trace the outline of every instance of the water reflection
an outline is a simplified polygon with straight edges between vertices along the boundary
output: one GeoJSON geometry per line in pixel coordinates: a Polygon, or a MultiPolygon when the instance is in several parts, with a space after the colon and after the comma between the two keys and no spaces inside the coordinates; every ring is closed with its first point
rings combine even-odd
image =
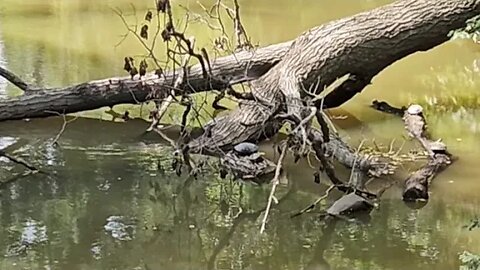
{"type": "MultiPolygon", "coordinates": [[[[270,215],[266,234],[258,235],[259,227],[269,188],[222,180],[216,174],[205,174],[195,180],[177,176],[168,169],[171,163],[171,150],[152,134],[142,134],[147,125],[141,121],[122,123],[80,119],[68,125],[57,146],[51,144],[62,124],[61,118],[36,121],[0,123],[0,146],[48,170],[52,175],[29,176],[0,187],[0,250],[0,269],[318,269],[458,269],[458,253],[467,250],[480,254],[480,231],[461,227],[478,214],[478,174],[480,112],[478,108],[478,88],[480,83],[471,59],[478,58],[478,48],[467,42],[456,40],[426,53],[416,54],[401,61],[381,73],[367,89],[343,108],[330,113],[348,117],[336,121],[338,126],[349,131],[341,133],[354,145],[365,139],[388,144],[393,137],[401,144],[402,120],[367,109],[373,98],[391,99],[401,106],[413,101],[431,104],[429,112],[444,111],[427,115],[433,136],[443,138],[453,153],[462,158],[434,181],[432,199],[421,209],[411,209],[400,201],[400,185],[388,191],[368,223],[324,222],[315,212],[290,220],[290,215],[313,201],[326,188],[313,183],[307,162],[287,165],[289,185],[281,186],[278,195],[279,202],[270,215]],[[464,102],[453,101],[452,96],[464,97],[464,102]]],[[[56,86],[123,74],[121,61],[126,54],[138,53],[137,44],[131,39],[118,49],[112,49],[123,31],[120,21],[109,10],[109,1],[31,1],[24,6],[13,0],[1,0],[0,7],[8,6],[1,16],[0,61],[34,84],[56,86]]],[[[266,44],[287,40],[311,26],[390,2],[386,0],[362,1],[295,1],[277,0],[273,10],[271,1],[247,1],[243,11],[245,24],[252,38],[266,44]]],[[[21,172],[21,168],[0,159],[0,180],[4,181],[13,173],[21,172]]],[[[209,44],[211,37],[206,34],[202,25],[190,28],[200,44],[209,44]]],[[[141,11],[153,1],[136,1],[141,11]]],[[[128,8],[129,1],[114,1],[121,7],[128,8]]],[[[17,90],[8,86],[8,94],[17,94],[17,90]]],[[[6,85],[0,80],[0,97],[6,85]]],[[[322,210],[333,202],[333,198],[322,205],[322,210]]],[[[349,175],[347,171],[338,171],[341,176],[349,175]]],[[[404,148],[413,147],[413,143],[407,142],[404,148]]]]}
{"type": "MultiPolygon", "coordinates": [[[[22,146],[17,146],[16,154],[27,157],[36,157],[41,166],[56,172],[53,177],[37,175],[11,183],[0,191],[1,227],[10,229],[0,231],[0,250],[6,257],[0,260],[1,269],[34,268],[47,267],[63,269],[279,269],[368,269],[454,269],[457,265],[457,254],[465,249],[475,249],[476,232],[461,228],[475,213],[475,203],[457,205],[453,198],[443,198],[436,193],[422,210],[410,209],[401,202],[400,187],[396,187],[385,194],[379,209],[374,210],[370,223],[326,222],[314,213],[291,219],[289,215],[310,203],[325,189],[312,183],[311,172],[305,166],[288,168],[289,185],[280,187],[278,194],[279,204],[272,210],[265,235],[259,235],[260,222],[269,192],[269,188],[222,180],[216,175],[206,174],[195,180],[177,176],[168,170],[158,171],[158,162],[168,169],[171,156],[169,147],[158,144],[155,135],[141,136],[146,125],[136,121],[125,123],[112,123],[80,119],[72,124],[62,136],[55,151],[47,150],[50,146],[50,140],[57,132],[49,127],[62,123],[60,119],[34,120],[27,124],[4,123],[2,132],[18,139],[22,146]],[[84,137],[84,127],[103,127],[92,141],[84,137]],[[50,165],[48,160],[64,160],[50,165]],[[111,151],[118,153],[113,155],[104,154],[111,151]]],[[[441,185],[435,185],[434,192],[441,192],[441,185]]],[[[332,197],[322,208],[334,202],[332,197]]]]}
{"type": "Polygon", "coordinates": [[[104,226],[105,231],[115,239],[122,241],[128,241],[133,239],[135,234],[135,229],[134,220],[127,218],[123,216],[110,216],[107,218],[107,222],[104,226]]]}

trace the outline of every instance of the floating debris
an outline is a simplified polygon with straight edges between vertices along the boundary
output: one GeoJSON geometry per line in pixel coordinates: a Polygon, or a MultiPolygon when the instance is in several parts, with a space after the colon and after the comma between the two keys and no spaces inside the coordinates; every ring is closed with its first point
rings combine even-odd
{"type": "Polygon", "coordinates": [[[107,180],[104,180],[106,181],[102,183],[97,186],[97,189],[100,191],[104,191],[104,192],[108,191],[111,187],[111,183],[107,180]]]}

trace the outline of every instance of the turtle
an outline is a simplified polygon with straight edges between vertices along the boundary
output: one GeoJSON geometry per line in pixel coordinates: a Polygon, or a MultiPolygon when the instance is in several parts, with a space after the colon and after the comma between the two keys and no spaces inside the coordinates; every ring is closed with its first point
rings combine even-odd
{"type": "Polygon", "coordinates": [[[423,110],[422,106],[421,106],[417,104],[413,104],[409,106],[407,110],[407,113],[413,115],[417,115],[422,113],[423,111],[423,110]]]}
{"type": "Polygon", "coordinates": [[[342,197],[335,202],[331,207],[327,209],[327,214],[335,216],[341,216],[355,213],[364,211],[369,212],[374,208],[374,203],[360,196],[353,192],[342,197]]]}
{"type": "Polygon", "coordinates": [[[436,140],[438,141],[433,141],[429,142],[429,147],[432,152],[438,154],[443,154],[447,153],[447,146],[440,140],[436,140]]]}
{"type": "Polygon", "coordinates": [[[242,156],[250,156],[254,154],[258,153],[259,148],[256,144],[248,142],[243,142],[238,144],[233,147],[233,150],[237,155],[242,156]]]}
{"type": "Polygon", "coordinates": [[[263,157],[264,153],[262,152],[256,152],[251,154],[243,157],[253,162],[258,162],[263,160],[263,157]]]}
{"type": "Polygon", "coordinates": [[[430,142],[429,146],[432,151],[437,152],[437,151],[442,152],[447,150],[447,148],[445,144],[440,140],[436,140],[438,141],[434,141],[430,142]]]}

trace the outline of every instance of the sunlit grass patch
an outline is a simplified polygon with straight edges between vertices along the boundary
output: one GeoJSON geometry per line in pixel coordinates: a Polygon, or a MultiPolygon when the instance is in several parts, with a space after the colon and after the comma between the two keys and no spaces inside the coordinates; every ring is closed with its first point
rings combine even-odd
{"type": "Polygon", "coordinates": [[[462,70],[458,71],[452,68],[439,72],[434,76],[430,75],[426,78],[422,78],[422,82],[426,87],[434,90],[429,92],[434,94],[425,95],[423,99],[417,100],[416,102],[421,104],[427,111],[434,112],[449,112],[467,109],[475,109],[480,108],[480,61],[475,61],[471,67],[466,67],[462,70]]]}

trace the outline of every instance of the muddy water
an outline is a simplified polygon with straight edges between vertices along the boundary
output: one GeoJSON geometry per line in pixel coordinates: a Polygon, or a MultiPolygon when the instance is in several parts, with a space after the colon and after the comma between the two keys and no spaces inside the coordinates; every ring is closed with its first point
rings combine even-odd
{"type": "MultiPolygon", "coordinates": [[[[406,149],[416,146],[413,142],[405,142],[401,120],[372,111],[367,106],[374,97],[399,105],[417,102],[426,106],[429,125],[434,137],[442,137],[459,160],[433,182],[431,201],[419,211],[405,206],[400,199],[400,186],[394,187],[385,194],[379,208],[375,210],[369,223],[361,224],[340,222],[329,224],[321,223],[315,213],[290,220],[289,214],[303,207],[322,193],[325,187],[313,183],[307,162],[287,165],[287,174],[277,196],[280,202],[273,211],[265,235],[258,235],[259,223],[269,188],[222,180],[216,175],[206,174],[193,181],[170,172],[171,149],[155,136],[142,134],[146,124],[142,120],[119,123],[81,118],[68,125],[56,148],[50,144],[63,123],[58,119],[0,123],[0,146],[11,145],[9,150],[47,170],[49,175],[34,175],[0,187],[0,269],[346,269],[459,269],[458,254],[465,250],[480,254],[480,229],[467,230],[462,227],[479,215],[480,101],[479,46],[466,41],[454,41],[424,53],[418,53],[396,63],[380,74],[362,94],[331,114],[344,120],[335,120],[342,133],[352,144],[372,145],[372,137],[378,144],[389,145],[394,138],[393,147],[406,149]]],[[[122,74],[122,57],[142,52],[134,39],[128,39],[115,48],[124,31],[119,20],[111,11],[112,6],[130,11],[129,1],[30,1],[1,0],[0,5],[0,63],[38,85],[56,86],[122,74]]],[[[242,1],[244,22],[253,40],[263,45],[291,39],[308,27],[384,4],[390,1],[282,1],[258,1],[242,1]]],[[[190,29],[200,44],[208,44],[216,35],[201,30],[202,25],[193,25],[190,29]]],[[[0,160],[2,182],[22,170],[0,160]]],[[[0,80],[0,96],[17,95],[17,90],[0,80]]],[[[137,12],[141,13],[153,1],[138,1],[137,12]]],[[[196,12],[200,12],[194,1],[182,2],[196,12]]],[[[410,164],[397,177],[401,179],[415,164],[410,164]]],[[[271,155],[269,145],[262,148],[271,155]]],[[[88,115],[102,115],[100,110],[88,115]]],[[[345,178],[348,172],[338,169],[345,178]]]]}

